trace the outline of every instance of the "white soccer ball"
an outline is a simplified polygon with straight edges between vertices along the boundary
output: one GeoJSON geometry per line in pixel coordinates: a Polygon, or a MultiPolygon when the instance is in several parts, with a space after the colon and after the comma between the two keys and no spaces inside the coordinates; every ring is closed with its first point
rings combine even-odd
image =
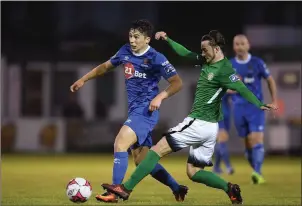
{"type": "Polygon", "coordinates": [[[66,193],[69,199],[73,202],[78,203],[82,203],[87,201],[90,197],[92,193],[92,189],[91,185],[87,180],[83,178],[78,177],[69,181],[66,188],[66,193]]]}

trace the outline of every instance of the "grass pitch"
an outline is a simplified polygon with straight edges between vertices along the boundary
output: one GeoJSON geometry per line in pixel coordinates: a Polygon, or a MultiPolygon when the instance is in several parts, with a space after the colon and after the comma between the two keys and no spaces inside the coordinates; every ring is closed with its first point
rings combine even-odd
{"type": "MultiPolygon", "coordinates": [[[[94,194],[103,192],[100,186],[101,183],[111,183],[112,165],[113,157],[108,155],[20,155],[2,155],[2,175],[1,179],[2,187],[2,196],[1,205],[74,205],[67,197],[65,191],[65,187],[69,180],[75,177],[82,177],[88,179],[92,185],[93,189],[92,197],[82,205],[105,205],[107,204],[95,201],[94,194]]],[[[263,170],[267,183],[263,185],[252,185],[250,177],[251,171],[247,162],[243,157],[232,159],[235,170],[234,176],[222,175],[222,177],[231,182],[238,183],[241,187],[244,200],[244,205],[301,205],[301,160],[282,157],[266,158],[263,170]]],[[[169,188],[160,184],[151,177],[148,177],[139,184],[131,195],[130,199],[124,202],[120,202],[119,205],[229,205],[230,201],[224,192],[191,182],[186,175],[186,156],[171,156],[160,160],[163,165],[175,178],[179,183],[187,185],[190,189],[185,202],[181,203],[176,202],[169,188]]],[[[129,157],[129,165],[126,179],[134,169],[134,165],[129,157]]]]}

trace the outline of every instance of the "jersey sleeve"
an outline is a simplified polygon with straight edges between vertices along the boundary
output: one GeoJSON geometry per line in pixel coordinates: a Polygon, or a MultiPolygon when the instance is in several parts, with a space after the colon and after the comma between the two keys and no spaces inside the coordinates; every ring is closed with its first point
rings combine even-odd
{"type": "Polygon", "coordinates": [[[262,59],[257,60],[259,61],[259,66],[261,78],[262,77],[266,79],[271,75],[270,72],[265,63],[262,59]]]}
{"type": "Polygon", "coordinates": [[[182,45],[176,42],[169,38],[167,38],[167,41],[171,48],[180,56],[187,57],[187,58],[200,61],[201,60],[201,56],[198,54],[189,50],[182,45]]]}
{"type": "Polygon", "coordinates": [[[248,89],[236,74],[234,69],[232,68],[226,68],[227,71],[220,75],[219,74],[218,80],[223,88],[228,89],[234,90],[238,92],[241,96],[251,103],[260,108],[260,107],[265,105],[248,89]]]}
{"type": "Polygon", "coordinates": [[[110,58],[110,60],[111,64],[115,67],[119,66],[121,63],[121,54],[124,48],[124,46],[122,47],[117,51],[115,55],[110,58]]]}
{"type": "Polygon", "coordinates": [[[174,67],[167,59],[163,54],[158,53],[155,60],[155,64],[158,69],[160,72],[161,76],[167,80],[168,79],[173,76],[177,74],[176,69],[174,67]]]}

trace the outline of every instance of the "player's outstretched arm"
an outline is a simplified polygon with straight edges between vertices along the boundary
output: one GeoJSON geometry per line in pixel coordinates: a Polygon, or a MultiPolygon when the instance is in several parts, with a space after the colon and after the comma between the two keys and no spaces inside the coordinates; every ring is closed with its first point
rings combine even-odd
{"type": "Polygon", "coordinates": [[[270,75],[267,79],[267,82],[268,88],[270,92],[271,97],[273,104],[277,105],[277,88],[274,78],[271,76],[270,75]]]}
{"type": "Polygon", "coordinates": [[[234,74],[230,76],[231,82],[227,84],[226,85],[227,88],[233,90],[237,91],[240,95],[248,101],[253,104],[259,108],[263,110],[276,110],[277,108],[277,106],[273,104],[265,104],[260,101],[244,84],[244,83],[240,81],[238,77],[232,76],[236,74],[234,74]],[[238,80],[236,79],[237,77],[238,79],[238,80]]]}
{"type": "Polygon", "coordinates": [[[182,80],[179,76],[178,74],[175,75],[167,79],[168,83],[169,81],[169,86],[163,91],[156,96],[151,102],[149,106],[149,110],[151,111],[155,111],[156,110],[160,107],[161,103],[163,100],[168,98],[172,96],[178,92],[182,89],[182,80]]]}
{"type": "Polygon", "coordinates": [[[72,85],[71,85],[70,89],[73,93],[74,92],[78,90],[83,86],[85,82],[98,76],[100,76],[104,74],[109,70],[114,67],[112,64],[110,60],[107,61],[99,65],[86,74],[78,80],[72,85]]]}
{"type": "Polygon", "coordinates": [[[159,32],[157,32],[155,36],[155,39],[159,40],[160,39],[167,41],[170,46],[178,55],[189,58],[195,60],[199,58],[199,55],[196,53],[189,50],[180,44],[176,42],[169,38],[165,32],[161,31],[159,32]]]}

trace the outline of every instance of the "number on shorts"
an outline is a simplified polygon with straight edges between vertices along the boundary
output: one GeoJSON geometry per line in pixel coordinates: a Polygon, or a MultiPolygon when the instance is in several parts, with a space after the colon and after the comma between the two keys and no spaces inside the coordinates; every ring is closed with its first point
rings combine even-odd
{"type": "Polygon", "coordinates": [[[216,92],[207,103],[208,104],[212,103],[215,98],[219,95],[222,90],[222,88],[219,88],[216,92]]]}

